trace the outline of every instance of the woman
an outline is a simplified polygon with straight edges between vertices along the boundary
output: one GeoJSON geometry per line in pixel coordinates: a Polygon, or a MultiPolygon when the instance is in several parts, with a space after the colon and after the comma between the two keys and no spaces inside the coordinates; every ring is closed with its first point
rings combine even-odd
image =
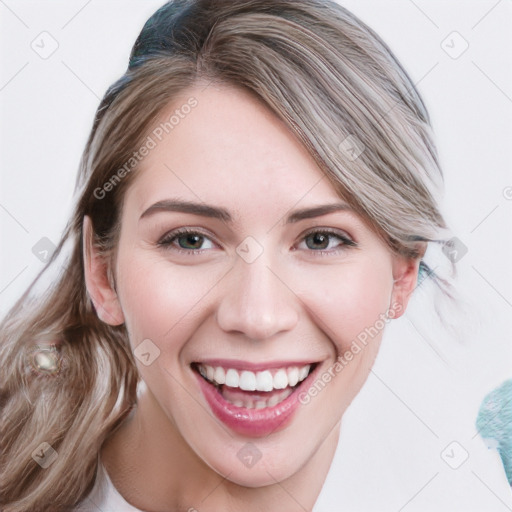
{"type": "Polygon", "coordinates": [[[149,19],[133,47],[127,72],[109,88],[99,107],[81,163],[75,212],[53,257],[69,248],[70,255],[57,282],[41,297],[23,296],[2,324],[2,506],[5,511],[64,510],[251,510],[311,510],[322,488],[338,442],[341,417],[368,377],[386,324],[404,313],[421,271],[429,280],[437,278],[422,259],[429,242],[445,240],[447,229],[436,200],[442,177],[425,107],[406,72],[375,33],[335,2],[304,0],[179,0],[167,3],[149,19]]]}

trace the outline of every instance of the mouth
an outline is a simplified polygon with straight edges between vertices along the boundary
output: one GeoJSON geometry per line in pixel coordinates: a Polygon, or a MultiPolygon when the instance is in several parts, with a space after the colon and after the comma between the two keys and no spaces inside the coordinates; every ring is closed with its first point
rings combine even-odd
{"type": "Polygon", "coordinates": [[[286,426],[300,404],[298,398],[300,390],[307,387],[318,367],[320,362],[294,363],[279,363],[268,365],[241,364],[227,361],[220,363],[193,362],[191,366],[199,381],[200,388],[214,415],[231,429],[240,434],[252,437],[260,437],[280,430],[286,426]]]}

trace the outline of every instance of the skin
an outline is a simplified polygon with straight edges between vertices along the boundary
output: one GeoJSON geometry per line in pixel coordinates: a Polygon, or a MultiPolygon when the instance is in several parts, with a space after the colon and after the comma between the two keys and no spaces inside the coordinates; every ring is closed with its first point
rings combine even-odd
{"type": "Polygon", "coordinates": [[[131,417],[106,441],[101,457],[114,484],[127,501],[144,510],[252,511],[269,510],[297,511],[311,510],[324,482],[339,439],[341,417],[366,380],[377,353],[383,333],[382,329],[309,403],[300,406],[290,426],[262,438],[245,438],[229,430],[212,415],[189,363],[210,358],[240,359],[249,361],[310,360],[321,362],[323,372],[327,371],[365,328],[372,326],[392,306],[395,319],[403,313],[416,282],[419,261],[397,257],[361,217],[348,209],[285,225],[285,217],[293,210],[342,201],[314,161],[283,123],[247,91],[227,86],[192,87],[162,113],[162,119],[193,95],[199,104],[144,160],[124,198],[119,243],[113,270],[115,289],[109,285],[106,266],[91,242],[90,219],[83,219],[87,287],[101,320],[113,325],[126,324],[132,349],[148,337],[161,352],[150,366],[136,362],[146,386],[131,417]],[[140,218],[146,209],[158,201],[173,198],[202,202],[229,210],[233,223],[189,213],[162,211],[140,218]],[[186,226],[199,230],[206,238],[195,255],[184,237],[165,247],[157,244],[168,232],[186,226]],[[237,246],[250,235],[263,247],[263,253],[249,264],[236,253],[237,246]],[[311,230],[333,229],[356,242],[356,247],[344,245],[334,234],[325,246],[305,236],[311,230]],[[243,465],[236,454],[249,441],[263,454],[253,467],[243,465]]]}

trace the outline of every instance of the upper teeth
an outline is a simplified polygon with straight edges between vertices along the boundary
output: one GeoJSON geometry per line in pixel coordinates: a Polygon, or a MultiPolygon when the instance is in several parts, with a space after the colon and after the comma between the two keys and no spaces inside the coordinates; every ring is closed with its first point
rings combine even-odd
{"type": "Polygon", "coordinates": [[[232,368],[214,367],[204,364],[199,364],[198,369],[202,376],[208,380],[216,384],[224,384],[229,387],[236,387],[248,391],[264,391],[268,392],[274,389],[283,389],[289,386],[293,387],[307,377],[309,373],[311,365],[306,365],[302,367],[292,367],[254,372],[246,370],[240,371],[232,368]]]}

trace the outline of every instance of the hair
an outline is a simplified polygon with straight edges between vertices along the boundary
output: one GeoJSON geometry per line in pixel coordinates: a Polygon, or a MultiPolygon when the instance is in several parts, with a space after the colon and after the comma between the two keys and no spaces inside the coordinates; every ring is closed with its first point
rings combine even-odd
{"type": "MultiPolygon", "coordinates": [[[[136,174],[137,164],[102,197],[98,194],[146,140],[165,106],[200,81],[241,87],[262,100],[296,135],[340,194],[376,231],[395,253],[418,259],[418,242],[439,242],[446,226],[436,201],[442,185],[442,174],[433,140],[428,112],[411,79],[385,43],[372,30],[344,8],[331,0],[177,0],[166,3],[147,21],[133,47],[127,71],[107,91],[100,103],[80,162],[74,211],[53,256],[3,320],[0,333],[0,361],[3,377],[0,386],[1,423],[0,504],[5,512],[67,510],[81,501],[92,488],[100,460],[99,453],[106,438],[119,426],[135,403],[139,378],[125,326],[111,326],[99,320],[85,285],[83,251],[83,218],[91,217],[95,241],[107,263],[115,257],[123,199],[136,174]],[[49,467],[38,465],[34,452],[50,453],[45,442],[57,453],[49,467]],[[44,290],[34,294],[36,284],[54,268],[59,271],[44,290]],[[37,364],[42,353],[51,364],[37,364]]],[[[435,275],[422,258],[419,269],[435,280],[435,275]]]]}

